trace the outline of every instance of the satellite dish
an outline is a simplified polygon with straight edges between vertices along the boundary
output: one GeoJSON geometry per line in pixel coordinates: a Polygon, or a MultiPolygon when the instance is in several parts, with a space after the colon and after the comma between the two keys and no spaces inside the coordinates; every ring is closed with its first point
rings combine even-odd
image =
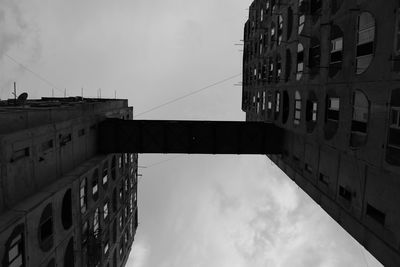
{"type": "Polygon", "coordinates": [[[20,94],[17,99],[17,103],[23,105],[26,101],[28,97],[28,95],[25,91],[24,93],[20,94]]]}
{"type": "Polygon", "coordinates": [[[23,101],[23,102],[27,100],[28,96],[28,95],[25,91],[24,93],[20,94],[17,99],[19,100],[17,101],[23,101]]]}

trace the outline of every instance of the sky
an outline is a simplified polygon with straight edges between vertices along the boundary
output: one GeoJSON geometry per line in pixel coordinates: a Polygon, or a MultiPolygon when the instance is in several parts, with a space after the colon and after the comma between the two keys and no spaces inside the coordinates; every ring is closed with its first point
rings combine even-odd
{"type": "MultiPolygon", "coordinates": [[[[240,76],[151,112],[145,112],[169,101],[241,73],[242,58],[240,42],[250,0],[118,0],[0,0],[0,99],[12,98],[13,81],[17,83],[18,93],[27,92],[30,98],[45,96],[81,95],[82,89],[84,97],[97,97],[100,91],[103,98],[127,98],[140,119],[244,120],[246,115],[240,110],[241,100],[240,76]]],[[[260,266],[299,267],[364,266],[371,267],[382,266],[337,224],[294,183],[264,156],[139,155],[140,175],[138,192],[139,225],[127,266],[142,267],[256,267],[260,266]]]]}

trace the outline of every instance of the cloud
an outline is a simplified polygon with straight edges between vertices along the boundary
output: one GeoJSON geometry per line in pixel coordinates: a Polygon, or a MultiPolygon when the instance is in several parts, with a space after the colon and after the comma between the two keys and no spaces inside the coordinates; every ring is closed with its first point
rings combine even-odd
{"type": "Polygon", "coordinates": [[[132,251],[129,256],[129,258],[127,262],[127,267],[133,266],[136,267],[145,267],[150,253],[150,250],[148,246],[145,242],[141,241],[137,241],[135,242],[134,242],[132,251]]]}

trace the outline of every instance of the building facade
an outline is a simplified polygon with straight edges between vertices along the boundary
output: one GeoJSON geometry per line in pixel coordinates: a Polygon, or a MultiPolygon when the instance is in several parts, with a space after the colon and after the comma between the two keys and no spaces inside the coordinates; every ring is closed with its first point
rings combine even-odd
{"type": "Polygon", "coordinates": [[[93,99],[77,98],[43,98],[39,100],[13,101],[0,101],[0,260],[3,267],[100,266],[124,266],[128,258],[138,223],[137,198],[137,154],[100,154],[97,150],[97,124],[107,118],[132,119],[132,108],[128,106],[127,100],[93,99]]]}
{"type": "Polygon", "coordinates": [[[271,159],[333,218],[380,261],[386,266],[400,266],[400,176],[400,2],[393,0],[378,1],[368,0],[255,0],[249,8],[249,18],[244,27],[243,86],[242,108],[248,121],[260,121],[271,122],[286,130],[283,155],[268,155],[271,159]]]}

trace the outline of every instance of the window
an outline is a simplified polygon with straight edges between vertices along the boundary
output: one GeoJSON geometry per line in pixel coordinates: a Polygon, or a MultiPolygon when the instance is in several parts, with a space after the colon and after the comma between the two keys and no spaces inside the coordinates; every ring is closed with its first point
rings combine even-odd
{"type": "Polygon", "coordinates": [[[360,74],[364,72],[369,66],[373,58],[374,49],[375,29],[375,20],[371,14],[367,12],[363,12],[358,16],[358,20],[357,27],[358,25],[357,38],[356,65],[356,74],[360,74]]]}
{"type": "Polygon", "coordinates": [[[324,174],[320,173],[319,178],[319,180],[322,184],[329,185],[330,181],[329,176],[325,175],[324,174]]]}
{"type": "Polygon", "coordinates": [[[311,42],[309,50],[309,60],[308,64],[310,71],[310,76],[313,77],[320,72],[320,60],[321,54],[320,41],[316,38],[311,38],[311,42]]]}
{"type": "Polygon", "coordinates": [[[107,161],[103,164],[102,177],[102,182],[104,187],[106,187],[108,183],[108,161],[107,161]]]}
{"type": "Polygon", "coordinates": [[[289,105],[289,95],[287,91],[283,91],[282,111],[282,123],[286,123],[288,119],[289,115],[290,108],[289,105]]]}
{"type": "Polygon", "coordinates": [[[291,55],[291,52],[288,48],[286,51],[286,56],[285,73],[285,82],[286,82],[290,81],[291,73],[292,59],[291,55]]]}
{"type": "Polygon", "coordinates": [[[109,211],[109,204],[107,200],[104,204],[103,209],[103,219],[106,220],[108,219],[109,211]]]}
{"type": "Polygon", "coordinates": [[[72,136],[69,132],[69,134],[63,135],[58,136],[60,137],[60,146],[64,146],[68,143],[72,141],[72,136]]]}
{"type": "Polygon", "coordinates": [[[302,32],[304,28],[305,20],[305,15],[303,14],[299,14],[298,21],[298,34],[300,35],[302,32]]]}
{"type": "Polygon", "coordinates": [[[269,60],[268,75],[268,83],[269,83],[273,82],[274,78],[274,65],[273,58],[271,57],[269,57],[268,62],[269,60]]]}
{"type": "Polygon", "coordinates": [[[343,51],[343,33],[341,29],[337,26],[333,25],[331,29],[331,44],[330,59],[329,72],[329,76],[331,77],[335,76],[338,72],[338,71],[342,69],[343,51]]]}
{"type": "Polygon", "coordinates": [[[300,43],[298,44],[297,53],[297,65],[296,80],[300,80],[302,77],[304,69],[304,48],[302,44],[300,43]]]}
{"type": "Polygon", "coordinates": [[[49,151],[50,150],[54,147],[54,143],[52,138],[51,140],[46,141],[41,144],[41,149],[43,153],[44,151],[44,153],[49,151]]]}
{"type": "Polygon", "coordinates": [[[74,267],[75,260],[74,255],[74,246],[73,237],[71,237],[66,248],[64,256],[64,265],[62,266],[67,266],[74,267]]]}
{"type": "Polygon", "coordinates": [[[316,125],[318,113],[318,107],[317,98],[314,92],[312,91],[310,91],[307,101],[306,108],[306,124],[307,132],[310,133],[313,131],[316,125]]]}
{"type": "Polygon", "coordinates": [[[119,216],[119,228],[122,229],[123,225],[123,217],[121,213],[119,216]]]}
{"type": "Polygon", "coordinates": [[[38,234],[39,244],[41,249],[46,252],[50,250],[52,248],[53,244],[53,217],[52,204],[48,204],[43,210],[42,214],[41,215],[38,230],[38,234]]]}
{"type": "Polygon", "coordinates": [[[331,13],[332,15],[336,13],[337,13],[337,12],[340,8],[344,0],[331,0],[331,13]]]}
{"type": "Polygon", "coordinates": [[[386,157],[386,161],[390,164],[400,166],[400,89],[396,89],[392,91],[390,104],[389,115],[389,129],[387,145],[386,157]]]}
{"type": "Polygon", "coordinates": [[[27,147],[13,151],[12,158],[11,157],[11,162],[15,162],[16,161],[30,156],[30,148],[28,147],[27,147]]]}
{"type": "Polygon", "coordinates": [[[310,3],[310,13],[312,14],[313,22],[314,23],[316,23],[321,15],[322,4],[322,0],[311,0],[310,3]]]}
{"type": "Polygon", "coordinates": [[[272,111],[272,100],[273,102],[272,97],[273,97],[271,92],[268,92],[267,95],[267,116],[270,120],[271,118],[273,109],[272,111]]]}
{"type": "Polygon", "coordinates": [[[5,252],[3,260],[2,266],[15,267],[25,266],[25,249],[24,242],[25,244],[24,230],[24,226],[25,225],[21,224],[17,226],[16,226],[5,244],[4,243],[5,248],[5,252]]]}
{"type": "Polygon", "coordinates": [[[366,215],[370,217],[379,223],[383,225],[385,224],[385,220],[386,216],[384,212],[381,211],[369,204],[367,204],[366,213],[366,215]]]}
{"type": "Polygon", "coordinates": [[[344,199],[348,201],[351,201],[352,197],[352,194],[350,190],[342,186],[339,186],[339,196],[340,196],[344,199]]]}
{"type": "Polygon", "coordinates": [[[338,97],[328,97],[327,100],[327,112],[326,119],[329,120],[338,121],[339,119],[340,100],[338,97]]]}
{"type": "Polygon", "coordinates": [[[266,0],[266,5],[265,3],[266,9],[266,14],[268,14],[270,10],[270,0],[266,0]]]}
{"type": "Polygon", "coordinates": [[[280,93],[281,92],[277,91],[275,93],[275,120],[278,119],[280,111],[280,93]]]}
{"type": "Polygon", "coordinates": [[[292,34],[293,22],[293,11],[291,7],[288,7],[287,16],[287,40],[290,40],[292,34]]]}
{"type": "Polygon", "coordinates": [[[365,94],[359,90],[356,90],[353,94],[353,109],[351,129],[350,146],[353,147],[359,147],[365,144],[367,140],[367,130],[369,115],[369,102],[365,94]]]}
{"type": "Polygon", "coordinates": [[[294,115],[294,123],[295,125],[299,125],[301,120],[301,96],[299,92],[297,91],[295,91],[295,98],[294,115]]]}
{"type": "Polygon", "coordinates": [[[264,19],[264,10],[265,9],[261,8],[260,13],[260,21],[262,22],[264,19]]]}
{"type": "Polygon", "coordinates": [[[281,58],[280,55],[277,55],[276,60],[276,81],[277,83],[280,82],[282,70],[281,58]]]}
{"type": "Polygon", "coordinates": [[[263,34],[260,34],[259,47],[259,54],[262,55],[263,51],[263,46],[264,48],[263,43],[263,34]]]}
{"type": "Polygon", "coordinates": [[[98,170],[96,169],[93,174],[92,179],[92,196],[93,200],[97,201],[99,195],[98,188],[98,170]]]}
{"type": "Polygon", "coordinates": [[[118,168],[122,168],[122,157],[120,156],[118,156],[118,168]]]}
{"type": "Polygon", "coordinates": [[[79,130],[78,131],[78,137],[80,137],[84,135],[85,135],[85,129],[83,128],[79,130]]]}
{"type": "Polygon", "coordinates": [[[276,27],[274,22],[271,22],[270,38],[270,48],[272,49],[274,45],[276,38],[276,27]]]}
{"type": "Polygon", "coordinates": [[[114,156],[112,157],[111,166],[111,176],[114,181],[116,177],[116,156],[114,156]]]}
{"type": "Polygon", "coordinates": [[[86,212],[87,208],[87,181],[86,177],[84,178],[83,178],[80,184],[80,205],[81,213],[84,214],[86,212]]]}
{"type": "Polygon", "coordinates": [[[72,202],[71,189],[68,189],[64,195],[62,202],[62,206],[61,213],[62,224],[65,230],[68,230],[72,225],[72,202]]]}
{"type": "Polygon", "coordinates": [[[266,93],[264,90],[262,93],[262,109],[263,113],[265,112],[266,108],[266,93]]]}
{"type": "MultiPolygon", "coordinates": [[[[260,92],[257,92],[257,106],[256,113],[259,114],[260,112],[260,92]]],[[[126,181],[124,181],[124,184],[126,184],[126,181]]],[[[125,190],[126,192],[126,189],[125,190]]]]}
{"type": "Polygon", "coordinates": [[[93,230],[95,238],[98,238],[99,232],[99,225],[100,221],[99,223],[100,217],[99,212],[99,208],[96,208],[95,211],[93,219],[93,230]]]}
{"type": "Polygon", "coordinates": [[[89,222],[87,221],[86,220],[82,226],[82,245],[85,246],[88,240],[89,234],[89,222]]]}
{"type": "Polygon", "coordinates": [[[278,33],[277,44],[280,45],[282,41],[283,31],[283,19],[282,15],[279,15],[278,18],[278,33]]]}

